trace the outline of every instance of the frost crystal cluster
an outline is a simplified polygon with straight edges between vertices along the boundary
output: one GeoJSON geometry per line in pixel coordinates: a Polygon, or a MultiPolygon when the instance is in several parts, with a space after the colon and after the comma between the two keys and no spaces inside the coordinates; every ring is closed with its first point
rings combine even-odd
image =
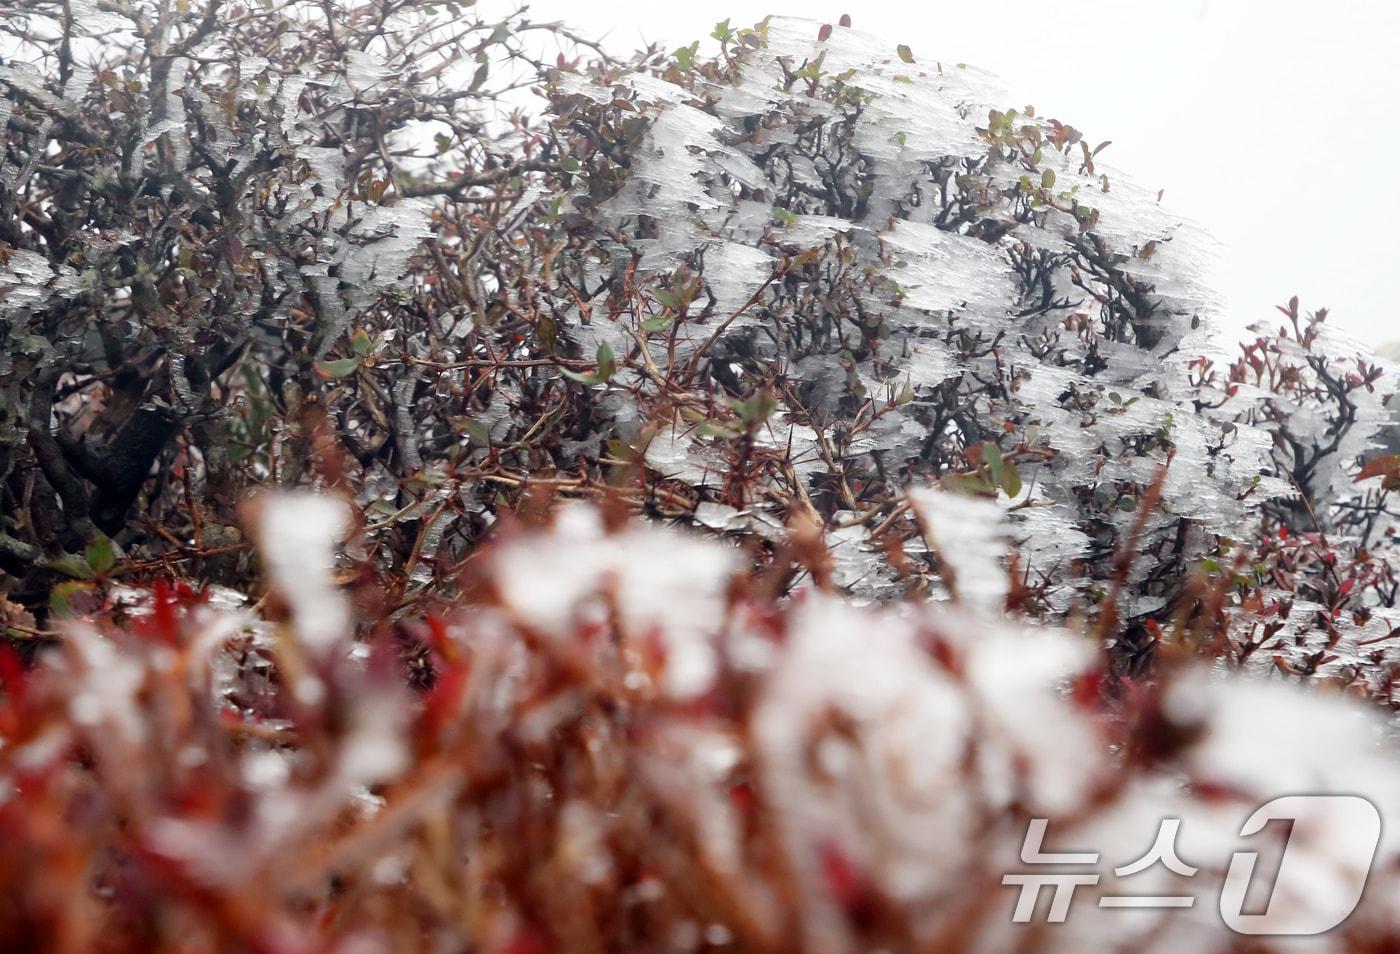
{"type": "Polygon", "coordinates": [[[597,148],[578,174],[572,201],[602,234],[603,255],[580,263],[569,330],[583,351],[630,357],[612,385],[632,388],[642,402],[601,401],[656,475],[696,485],[723,528],[763,528],[794,499],[820,513],[834,529],[830,544],[853,554],[841,580],[863,594],[891,592],[872,511],[904,487],[941,479],[993,494],[1012,510],[1022,569],[1052,612],[1066,611],[1079,588],[1096,600],[1149,491],[1161,502],[1135,531],[1136,564],[1120,613],[1137,616],[1165,605],[1188,562],[1251,525],[1253,505],[1283,488],[1267,477],[1269,436],[1226,413],[1190,382],[1189,362],[1217,350],[1209,336],[1217,308],[1206,279],[1209,245],[1146,190],[1102,166],[1097,147],[1071,126],[1008,105],[987,74],[935,61],[850,29],[776,19],[725,44],[722,59],[685,73],[562,75],[555,90],[560,123],[587,130],[597,148]],[[702,374],[738,411],[748,454],[664,383],[675,368],[702,374]],[[761,489],[738,500],[732,489],[761,471],[761,489]]]}

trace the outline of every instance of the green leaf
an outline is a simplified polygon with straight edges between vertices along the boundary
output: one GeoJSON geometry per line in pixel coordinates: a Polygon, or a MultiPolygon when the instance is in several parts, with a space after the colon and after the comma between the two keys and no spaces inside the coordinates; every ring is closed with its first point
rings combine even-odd
{"type": "Polygon", "coordinates": [[[608,344],[604,342],[599,345],[595,357],[598,367],[598,376],[604,381],[610,379],[616,371],[616,359],[608,344]]]}
{"type": "Polygon", "coordinates": [[[977,496],[987,496],[993,489],[982,475],[973,473],[974,474],[951,474],[941,478],[941,484],[947,489],[959,493],[977,496]]]}
{"type": "Polygon", "coordinates": [[[1002,484],[1002,488],[1009,498],[1015,498],[1020,494],[1023,487],[1022,479],[1014,463],[1007,461],[1005,465],[1005,476],[1002,484]]]}
{"type": "Polygon", "coordinates": [[[984,442],[982,446],[982,460],[987,466],[991,484],[995,487],[1002,486],[1004,475],[1004,460],[998,447],[993,442],[984,442]]]}
{"type": "Polygon", "coordinates": [[[537,335],[544,350],[551,353],[554,351],[558,335],[558,328],[555,322],[547,317],[542,317],[536,328],[537,335]]]}
{"type": "Polygon", "coordinates": [[[474,92],[478,90],[483,86],[489,75],[489,62],[481,62],[475,71],[469,87],[469,92],[474,92]]]}
{"type": "Polygon", "coordinates": [[[702,436],[710,436],[723,438],[727,439],[737,437],[740,432],[732,428],[707,420],[698,425],[696,432],[702,436]]]}
{"type": "Polygon", "coordinates": [[[1043,188],[1048,189],[1053,188],[1056,180],[1055,172],[1051,169],[1047,169],[1043,171],[1041,178],[1041,184],[1043,188]]]}
{"type": "Polygon", "coordinates": [[[642,327],[645,331],[652,332],[657,332],[666,330],[674,323],[676,315],[669,313],[663,313],[646,318],[642,323],[642,327]]]}
{"type": "Polygon", "coordinates": [[[673,58],[675,59],[679,68],[683,71],[687,72],[693,69],[699,49],[699,41],[695,41],[690,45],[678,48],[672,53],[673,58]]]}
{"type": "Polygon", "coordinates": [[[80,580],[91,580],[95,575],[85,556],[81,557],[67,553],[54,557],[49,558],[46,562],[46,566],[70,578],[80,580]]]}
{"type": "Polygon", "coordinates": [[[566,172],[571,174],[579,172],[582,167],[579,161],[575,158],[571,156],[566,156],[561,161],[561,168],[566,172]]]}
{"type": "Polygon", "coordinates": [[[118,557],[118,551],[113,541],[106,534],[95,537],[87,546],[84,555],[88,566],[96,576],[103,577],[116,564],[118,557]]]}
{"type": "Polygon", "coordinates": [[[911,49],[908,45],[900,44],[897,48],[897,53],[899,57],[903,62],[911,64],[915,62],[911,49]]]}
{"type": "Polygon", "coordinates": [[[485,448],[490,446],[489,428],[482,422],[472,418],[464,418],[461,423],[468,437],[475,446],[485,448]]]}
{"type": "Polygon", "coordinates": [[[402,510],[386,499],[377,499],[370,504],[368,509],[374,513],[381,516],[395,516],[402,510]]]}
{"type": "Polygon", "coordinates": [[[85,582],[66,581],[58,584],[50,591],[49,606],[50,612],[57,617],[67,617],[74,613],[72,602],[74,597],[83,594],[91,594],[93,590],[93,584],[85,582]]]}
{"type": "Polygon", "coordinates": [[[357,356],[362,358],[370,355],[374,349],[374,343],[368,333],[363,329],[357,329],[353,334],[351,339],[352,348],[357,356]]]}
{"type": "Polygon", "coordinates": [[[318,362],[316,366],[318,372],[324,377],[335,379],[343,378],[354,372],[360,365],[361,359],[357,357],[318,362]]]}
{"type": "Polygon", "coordinates": [[[764,388],[745,400],[732,403],[740,418],[749,429],[753,429],[766,420],[777,407],[777,402],[773,395],[768,389],[764,388]]]}

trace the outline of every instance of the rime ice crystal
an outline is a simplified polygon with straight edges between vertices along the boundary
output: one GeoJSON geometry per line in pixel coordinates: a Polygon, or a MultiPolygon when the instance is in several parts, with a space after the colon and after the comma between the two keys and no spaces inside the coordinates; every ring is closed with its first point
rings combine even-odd
{"type": "MultiPolygon", "coordinates": [[[[810,428],[786,445],[794,458],[823,462],[800,478],[822,512],[838,514],[852,503],[829,496],[832,480],[929,479],[948,474],[967,445],[990,440],[1034,460],[1034,506],[1014,511],[1010,530],[1029,574],[1048,581],[1047,602],[1064,608],[1105,578],[1116,546],[1134,522],[1133,504],[1171,460],[1159,507],[1143,527],[1142,552],[1154,551],[1189,523],[1175,568],[1203,554],[1211,535],[1243,536],[1255,517],[1244,497],[1267,493],[1268,435],[1192,401],[1188,360],[1218,350],[1209,338],[1216,298],[1209,286],[1210,242],[1094,154],[1073,127],[1006,107],[996,83],[976,70],[896,55],[893,44],[845,27],[818,41],[814,22],[772,19],[757,31],[758,43],[736,53],[739,65],[676,84],[642,72],[611,78],[607,91],[565,74],[557,88],[567,107],[607,112],[621,90],[631,96],[645,131],[614,192],[603,202],[585,201],[600,231],[619,237],[645,277],[693,268],[703,285],[701,319],[679,323],[666,347],[685,360],[728,319],[718,355],[742,381],[772,362],[791,383],[773,420],[835,425],[825,440],[810,428]],[[840,441],[856,409],[908,388],[906,398],[853,440],[840,441]],[[805,253],[815,261],[763,286],[776,269],[805,253]]],[[[671,431],[651,444],[646,460],[666,476],[701,482],[701,434],[671,431]]],[[[626,332],[594,321],[577,332],[585,352],[606,332],[613,347],[630,347],[626,332]]],[[[1170,583],[1141,581],[1150,598],[1163,597],[1170,583]]],[[[849,565],[851,581],[880,579],[849,565]]]]}

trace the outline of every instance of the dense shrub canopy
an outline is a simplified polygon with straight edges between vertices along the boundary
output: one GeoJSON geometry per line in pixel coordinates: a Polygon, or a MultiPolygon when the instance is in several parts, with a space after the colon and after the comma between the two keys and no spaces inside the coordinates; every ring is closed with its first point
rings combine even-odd
{"type": "MultiPolygon", "coordinates": [[[[6,66],[9,260],[3,406],[10,422],[1,465],[12,516],[0,539],[23,602],[42,606],[57,579],[91,576],[86,550],[110,565],[109,533],[145,568],[173,559],[237,586],[249,567],[231,509],[239,491],[260,482],[342,484],[375,530],[364,541],[403,605],[445,584],[502,508],[513,509],[531,492],[621,496],[638,509],[753,539],[752,558],[770,560],[794,518],[820,527],[830,555],[821,578],[863,597],[946,591],[944,567],[902,498],[904,487],[932,482],[1001,500],[1017,550],[1017,607],[1046,616],[1108,610],[1107,632],[1166,620],[1200,560],[1256,535],[1265,516],[1294,529],[1323,529],[1352,489],[1347,474],[1385,420],[1380,372],[1292,310],[1293,331],[1264,336],[1237,362],[1211,338],[1218,311],[1205,276],[1209,243],[1147,192],[1102,165],[1106,146],[1028,107],[1008,108],[991,78],[969,67],[931,62],[848,28],[784,21],[715,30],[721,53],[529,63],[526,19],[492,23],[409,5],[349,7],[338,29],[319,5],[170,10],[138,4],[75,17],[39,4],[11,30],[25,55],[6,66]],[[550,96],[537,122],[492,106],[500,93],[535,76],[550,96]]],[[[1385,533],[1369,503],[1349,523],[1385,533]]]]}
{"type": "Polygon", "coordinates": [[[409,360],[430,341],[453,341],[455,315],[423,283],[427,239],[437,256],[491,256],[511,238],[511,199],[540,144],[523,127],[492,119],[489,103],[511,81],[491,74],[521,43],[511,32],[527,23],[496,24],[401,3],[229,5],[35,3],[6,16],[6,35],[16,49],[0,70],[5,141],[0,217],[4,255],[0,381],[0,462],[10,523],[0,538],[9,566],[43,570],[32,584],[40,592],[100,535],[122,532],[155,462],[160,476],[137,523],[159,552],[172,540],[181,559],[231,543],[231,507],[239,490],[262,479],[295,484],[309,476],[308,405],[329,409],[342,439],[366,464],[392,455],[397,477],[415,474],[434,445],[415,411],[419,375],[409,360]],[[398,369],[382,391],[368,386],[353,411],[341,406],[325,382],[344,377],[392,336],[398,369]],[[466,194],[495,188],[491,204],[466,194]],[[387,329],[382,338],[367,338],[366,326],[387,329]]]}
{"type": "MultiPolygon", "coordinates": [[[[726,526],[764,524],[764,515],[794,500],[817,509],[839,550],[879,550],[879,534],[912,526],[884,520],[903,486],[938,477],[1012,503],[1025,576],[1049,609],[1062,613],[1074,603],[1070,587],[1104,587],[1119,545],[1137,521],[1138,502],[1174,456],[1134,547],[1144,557],[1122,612],[1134,617],[1160,607],[1217,535],[1241,534],[1256,502],[1280,490],[1266,475],[1267,435],[1233,421],[1189,375],[1188,362],[1214,349],[1202,328],[1213,327],[1214,306],[1200,276],[1200,241],[1146,192],[1097,165],[1101,150],[1071,126],[1007,106],[988,77],[974,70],[930,62],[845,28],[821,36],[806,22],[775,21],[729,37],[717,61],[653,76],[562,77],[555,106],[589,154],[572,197],[606,236],[601,249],[629,264],[621,296],[605,262],[584,262],[575,286],[595,292],[568,315],[585,352],[604,348],[628,366],[610,381],[631,391],[612,416],[657,475],[704,485],[705,518],[726,526]],[[734,404],[729,435],[712,407],[734,404]],[[624,152],[586,148],[607,141],[629,143],[624,152]]],[[[842,561],[842,581],[863,592],[890,592],[889,570],[853,554],[842,561]]]]}

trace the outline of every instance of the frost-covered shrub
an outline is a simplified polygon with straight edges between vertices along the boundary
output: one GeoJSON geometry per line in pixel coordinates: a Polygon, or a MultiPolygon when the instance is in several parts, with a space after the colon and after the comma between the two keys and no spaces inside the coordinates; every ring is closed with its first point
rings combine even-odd
{"type": "MultiPolygon", "coordinates": [[[[25,603],[41,605],[54,581],[105,572],[111,559],[83,559],[85,549],[113,554],[107,535],[119,538],[137,565],[197,561],[206,574],[239,545],[230,509],[250,483],[332,480],[312,422],[328,413],[339,443],[385,480],[418,471],[429,442],[413,400],[420,383],[412,360],[431,338],[452,341],[457,323],[470,324],[466,283],[443,305],[423,270],[424,240],[441,256],[489,255],[512,238],[524,177],[545,166],[546,151],[523,124],[494,121],[493,98],[516,79],[501,63],[522,52],[519,17],[489,23],[450,4],[281,0],[258,4],[140,0],[116,4],[36,0],[6,11],[0,22],[0,494],[0,566],[24,581],[16,592],[25,603]],[[401,372],[381,389],[370,381],[351,403],[335,384],[356,374],[392,338],[401,372]],[[468,208],[473,226],[458,231],[468,208]]],[[[413,530],[401,542],[391,527],[385,542],[394,554],[411,549],[413,530]]]]}
{"type": "MultiPolygon", "coordinates": [[[[1078,633],[984,615],[975,601],[858,607],[817,589],[777,603],[727,543],[623,520],[574,504],[546,530],[513,530],[474,561],[470,601],[440,616],[376,621],[366,642],[333,625],[373,601],[372,585],[337,590],[328,576],[347,507],[336,500],[301,496],[255,500],[247,514],[271,584],[264,610],[165,587],[131,597],[114,620],[78,624],[26,674],[6,659],[0,738],[0,938],[14,950],[520,951],[1238,950],[1215,902],[1243,821],[1260,803],[1289,792],[1364,794],[1393,818],[1400,763],[1374,713],[1357,703],[1182,665],[1110,702],[1098,690],[1106,659],[1078,633]],[[1099,884],[1079,888],[1066,925],[1012,924],[1018,856],[1031,818],[1049,819],[1045,850],[1100,850],[1099,884]],[[1194,875],[1174,878],[1163,868],[1119,878],[1110,871],[1143,855],[1164,817],[1180,819],[1176,849],[1194,875]],[[1195,896],[1194,908],[1125,913],[1097,907],[1098,897],[1131,892],[1195,896]],[[428,678],[409,698],[393,659],[410,642],[428,654],[428,678]]],[[[1400,842],[1387,827],[1363,908],[1310,950],[1386,949],[1400,934],[1390,895],[1399,886],[1400,842]]],[[[1298,917],[1355,881],[1336,834],[1299,845],[1312,874],[1305,896],[1282,898],[1284,917],[1298,917]]],[[[993,545],[997,527],[943,533],[971,553],[993,545]]],[[[919,503],[937,522],[940,500],[926,492],[919,503]]]]}
{"type": "Polygon", "coordinates": [[[1259,533],[1208,562],[1220,588],[1230,593],[1216,608],[1223,613],[1205,626],[1229,632],[1212,646],[1232,663],[1276,668],[1289,675],[1335,681],[1392,709],[1400,700],[1393,687],[1398,663],[1394,638],[1400,627],[1395,607],[1400,566],[1390,494],[1400,485],[1396,456],[1380,453],[1391,425],[1395,378],[1359,344],[1325,323],[1326,308],[1304,316],[1296,298],[1280,308],[1286,322],[1255,325],[1256,339],[1243,344],[1243,354],[1223,373],[1202,359],[1196,367],[1207,390],[1225,389],[1223,409],[1233,411],[1241,423],[1261,428],[1272,436],[1272,475],[1288,484],[1289,492],[1263,502],[1259,533]]]}
{"type": "Polygon", "coordinates": [[[678,488],[699,523],[769,535],[785,508],[811,508],[828,530],[844,582],[856,592],[885,596],[900,589],[881,554],[892,537],[909,545],[913,524],[893,513],[904,486],[932,481],[998,497],[1011,507],[1021,569],[1041,608],[1057,614],[1106,599],[1123,546],[1135,557],[1114,612],[1132,619],[1167,606],[1190,567],[1224,538],[1247,534],[1258,502],[1281,488],[1267,477],[1268,435],[1220,411],[1189,372],[1199,355],[1226,359],[1207,335],[1218,314],[1203,272],[1209,245],[1145,190],[1104,167],[1097,147],[1071,126],[1007,104],[990,77],[974,69],[933,61],[849,28],[771,19],[752,31],[719,30],[722,56],[702,63],[689,48],[650,70],[559,71],[554,83],[554,125],[568,134],[578,161],[564,215],[587,223],[593,242],[576,241],[553,275],[569,292],[548,318],[597,367],[590,379],[599,427],[614,442],[581,451],[634,459],[657,487],[678,488]],[[1149,514],[1139,505],[1165,469],[1149,514]]]}
{"type": "MultiPolygon", "coordinates": [[[[1215,344],[1206,240],[1113,170],[1075,128],[1007,103],[987,76],[848,29],[786,20],[715,32],[721,51],[533,63],[521,35],[562,28],[392,1],[236,5],[38,3],[8,14],[0,172],[0,624],[26,658],[0,645],[0,949],[143,950],[1239,950],[1214,909],[1244,817],[1282,793],[1359,793],[1396,816],[1393,726],[1332,688],[1394,708],[1397,569],[1389,494],[1400,486],[1400,457],[1375,454],[1394,386],[1380,366],[1295,302],[1236,357],[1215,344]],[[1052,846],[1102,847],[1101,877],[1066,926],[1013,925],[1009,874],[1034,817],[1049,818],[1052,846]],[[1194,880],[1118,877],[1169,817],[1194,880]],[[513,82],[503,58],[539,80],[548,105],[538,122],[486,109],[513,82]],[[1120,917],[1095,902],[1126,890],[1190,894],[1194,910],[1120,917]],[[260,482],[335,491],[254,496],[242,515],[267,577],[262,595],[232,509],[240,491],[260,482]]],[[[1400,935],[1390,904],[1400,856],[1387,825],[1367,902],[1316,949],[1392,949],[1400,935]]],[[[1302,917],[1355,880],[1326,817],[1301,849],[1312,883],[1280,909],[1302,917]]]]}
{"type": "MultiPolygon", "coordinates": [[[[904,489],[935,484],[999,502],[1020,581],[1005,594],[1011,608],[1053,619],[1088,610],[1133,657],[1180,608],[1193,571],[1287,528],[1305,532],[1313,495],[1331,519],[1347,508],[1348,469],[1378,426],[1387,391],[1364,358],[1318,350],[1296,374],[1268,372],[1317,332],[1264,333],[1240,363],[1211,339],[1217,307],[1206,278],[1210,243],[1102,161],[1104,145],[1028,107],[1010,108],[988,75],[841,27],[775,20],[751,30],[716,29],[721,51],[531,63],[549,97],[540,120],[487,121],[486,104],[512,81],[499,59],[529,62],[519,37],[546,27],[518,17],[494,23],[378,1],[344,9],[344,30],[327,29],[321,5],[275,4],[266,15],[218,17],[199,5],[155,19],[147,2],[109,11],[38,4],[26,13],[25,54],[4,66],[10,245],[0,370],[0,470],[7,509],[0,559],[18,581],[6,591],[41,617],[56,579],[143,576],[178,566],[237,585],[250,564],[230,512],[238,491],[257,482],[343,486],[364,516],[357,555],[373,559],[401,609],[445,589],[497,517],[546,496],[602,497],[750,540],[747,556],[759,567],[796,542],[792,526],[816,527],[829,554],[815,572],[861,597],[948,591],[949,563],[909,508],[904,489]]],[[[1368,536],[1387,532],[1379,510],[1362,508],[1368,536]]]]}

